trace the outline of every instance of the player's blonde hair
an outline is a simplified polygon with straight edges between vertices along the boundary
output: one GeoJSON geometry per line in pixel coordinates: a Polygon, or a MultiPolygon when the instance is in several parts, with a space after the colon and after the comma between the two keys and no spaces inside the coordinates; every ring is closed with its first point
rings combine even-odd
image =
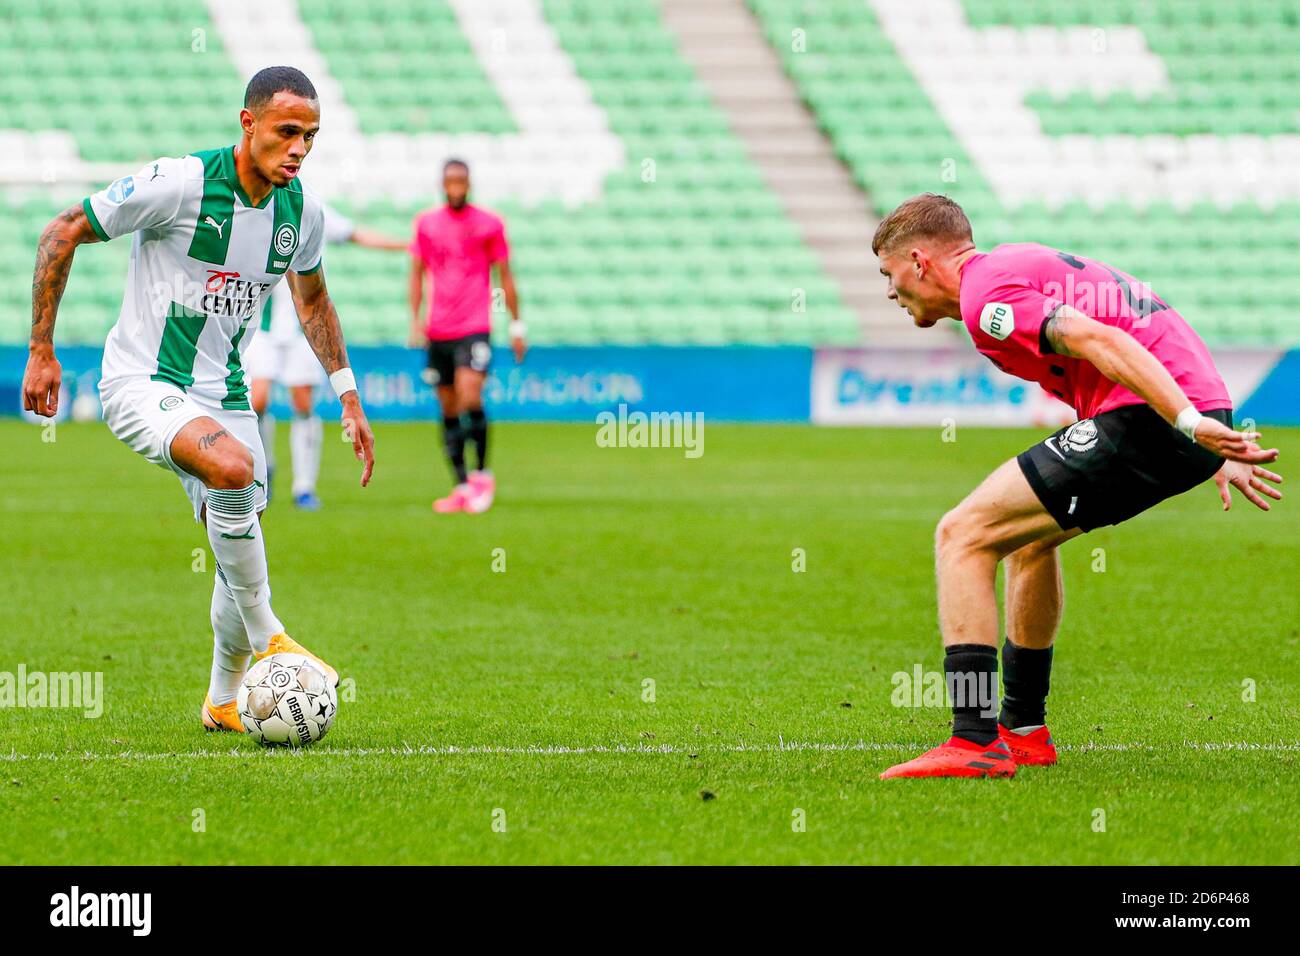
{"type": "Polygon", "coordinates": [[[872,251],[878,256],[883,252],[891,252],[904,243],[921,238],[937,240],[946,243],[973,242],[971,224],[961,207],[948,197],[932,193],[924,193],[906,200],[881,221],[873,236],[872,251]]]}

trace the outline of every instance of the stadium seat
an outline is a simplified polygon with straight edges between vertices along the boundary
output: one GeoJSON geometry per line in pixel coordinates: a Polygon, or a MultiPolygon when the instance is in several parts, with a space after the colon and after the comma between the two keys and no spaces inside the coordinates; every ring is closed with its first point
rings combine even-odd
{"type": "MultiPolygon", "coordinates": [[[[1230,136],[1272,138],[1266,147],[1287,158],[1274,167],[1296,169],[1293,154],[1300,142],[1300,5],[1272,0],[1156,0],[1140,3],[1112,0],[1075,4],[1005,0],[963,0],[955,4],[916,5],[908,12],[927,20],[928,37],[945,52],[943,67],[972,85],[1000,83],[998,75],[972,71],[964,35],[944,15],[955,7],[974,31],[989,30],[1019,56],[1048,55],[1071,40],[1069,30],[1103,28],[1108,43],[1133,44],[1136,29],[1168,73],[1168,90],[1150,92],[1031,89],[1023,96],[1046,135],[1061,143],[1058,161],[1030,178],[1019,206],[1009,207],[995,194],[879,23],[871,4],[857,0],[747,0],[776,52],[839,155],[882,216],[910,194],[930,190],[952,195],[968,210],[981,248],[1009,241],[1039,241],[1098,258],[1139,276],[1182,312],[1212,344],[1291,346],[1300,344],[1300,323],[1286,304],[1295,301],[1293,250],[1300,233],[1300,218],[1293,195],[1274,202],[1246,200],[1230,191],[1242,171],[1211,139],[1230,136]],[[1126,149],[1136,170],[1139,158],[1208,150],[1201,192],[1223,188],[1224,200],[1166,201],[1137,176],[1122,202],[1103,194],[1090,201],[1054,196],[1053,185],[1066,176],[1088,181],[1094,160],[1086,137],[1116,135],[1109,148],[1126,149]],[[795,29],[807,39],[804,49],[791,44],[795,29]],[[955,177],[943,176],[944,162],[954,163],[955,177]],[[1265,291],[1263,296],[1247,295],[1242,286],[1265,291]]],[[[1007,134],[1000,146],[1010,158],[1017,145],[1007,134]]],[[[990,114],[982,120],[989,129],[999,129],[999,116],[990,114]]]]}
{"type": "MultiPolygon", "coordinates": [[[[685,61],[680,57],[653,0],[558,0],[541,4],[547,22],[625,148],[626,166],[607,177],[601,198],[581,205],[513,200],[493,204],[507,221],[525,318],[537,343],[817,342],[857,340],[859,327],[685,61]],[[794,288],[820,289],[807,312],[772,319],[794,288]],[[643,179],[644,159],[655,161],[655,176],[643,179]]],[[[202,0],[128,0],[105,18],[92,0],[43,0],[38,14],[20,0],[0,0],[1,112],[6,126],[35,135],[47,130],[65,131],[81,159],[127,173],[157,155],[175,155],[232,141],[243,83],[202,0]]],[[[311,37],[366,134],[511,134],[517,127],[447,0],[321,0],[297,5],[311,37]]],[[[403,342],[408,328],[405,258],[344,245],[326,252],[331,287],[350,338],[359,343],[403,342]]],[[[78,256],[60,314],[59,342],[100,344],[120,302],[128,243],[118,241],[78,256]]],[[[0,261],[14,273],[29,271],[39,232],[58,209],[81,199],[81,191],[31,185],[0,188],[0,261]]],[[[440,198],[432,193],[419,202],[395,198],[327,196],[345,213],[377,230],[407,236],[413,215],[440,198]]],[[[0,297],[0,342],[25,342],[31,306],[21,295],[0,297]]],[[[541,166],[563,162],[542,147],[509,173],[525,187],[541,166]]],[[[575,118],[558,107],[546,120],[562,135],[575,118]]],[[[30,135],[5,153],[36,149],[29,166],[40,167],[39,151],[30,135]]],[[[410,140],[391,139],[393,150],[410,140]]]]}

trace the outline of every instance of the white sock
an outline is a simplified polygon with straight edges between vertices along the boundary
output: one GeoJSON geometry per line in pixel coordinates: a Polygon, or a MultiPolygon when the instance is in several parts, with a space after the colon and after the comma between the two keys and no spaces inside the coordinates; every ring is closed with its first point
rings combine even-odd
{"type": "Polygon", "coordinates": [[[276,419],[268,409],[258,416],[258,428],[264,451],[264,456],[268,472],[275,467],[274,455],[276,428],[276,419]]]}
{"type": "Polygon", "coordinates": [[[255,511],[256,485],[251,484],[241,489],[207,489],[207,530],[210,543],[240,613],[252,650],[258,654],[266,652],[271,637],[284,631],[283,625],[271,610],[267,563],[260,523],[255,511]]]}
{"type": "Polygon", "coordinates": [[[1042,724],[1038,724],[1036,725],[1029,725],[1022,727],[1012,728],[1012,732],[1018,735],[1026,736],[1046,725],[1042,724]]]}
{"type": "Polygon", "coordinates": [[[210,616],[214,635],[213,659],[208,695],[213,704],[218,706],[228,703],[236,698],[239,685],[246,671],[251,651],[241,615],[229,588],[219,568],[215,576],[210,616]]]}
{"type": "Polygon", "coordinates": [[[322,420],[313,414],[308,416],[295,416],[291,423],[290,436],[293,470],[293,496],[315,492],[319,470],[323,431],[322,420]]]}

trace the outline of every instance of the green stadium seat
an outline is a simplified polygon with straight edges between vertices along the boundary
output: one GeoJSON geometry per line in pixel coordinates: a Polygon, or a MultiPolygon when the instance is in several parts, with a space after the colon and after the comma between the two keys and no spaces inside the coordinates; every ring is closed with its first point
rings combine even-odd
{"type": "MultiPolygon", "coordinates": [[[[571,211],[550,200],[530,209],[509,201],[495,207],[507,220],[526,318],[537,343],[687,343],[847,341],[857,335],[856,322],[686,62],[681,59],[653,0],[547,0],[543,13],[627,149],[628,167],[608,177],[604,199],[571,211]],[[787,315],[791,288],[805,288],[817,308],[801,316],[787,315]],[[656,182],[641,182],[640,160],[650,155],[658,161],[656,182]]],[[[149,158],[221,144],[231,137],[231,107],[242,95],[242,81],[198,0],[150,0],[108,17],[96,0],[45,0],[38,6],[0,0],[1,109],[5,125],[28,130],[60,129],[72,133],[83,159],[128,171],[149,158]],[[190,51],[191,30],[204,29],[207,53],[190,51]],[[159,90],[187,109],[161,108],[159,90]]],[[[363,132],[513,133],[515,123],[486,76],[446,0],[321,0],[298,7],[319,49],[359,117],[363,132]]],[[[330,282],[350,339],[362,345],[406,339],[406,260],[346,246],[328,250],[330,282]]],[[[59,340],[97,344],[116,318],[128,243],[116,242],[79,255],[64,301],[59,340]]],[[[14,272],[29,271],[35,237],[59,208],[82,197],[54,190],[0,193],[0,260],[14,272]]],[[[404,236],[414,215],[437,199],[418,203],[376,199],[343,210],[373,228],[404,236]]],[[[0,341],[22,342],[30,320],[25,292],[17,285],[0,296],[0,341]]],[[[887,40],[869,35],[835,45],[846,52],[890,49],[887,40]]],[[[844,97],[843,129],[853,129],[856,97],[844,97]]],[[[935,135],[913,148],[935,155],[946,141],[935,135]]],[[[842,72],[826,77],[832,90],[842,82],[842,72]]],[[[908,157],[906,140],[898,139],[897,156],[908,157]]]]}
{"type": "MultiPolygon", "coordinates": [[[[1171,301],[1210,341],[1277,346],[1300,345],[1300,322],[1278,304],[1296,297],[1292,248],[1300,237],[1300,210],[1293,201],[1268,210],[1253,202],[1222,209],[1208,203],[1181,210],[1159,201],[1148,208],[1116,202],[1099,211],[1077,201],[1054,210],[1039,202],[1007,210],[977,172],[875,18],[870,5],[853,0],[747,0],[821,127],[881,215],[917,190],[936,189],[957,197],[973,220],[980,245],[1033,239],[1104,259],[1138,274],[1171,301]],[[1272,293],[1246,309],[1234,306],[1233,284],[1217,276],[1253,276],[1253,284],[1272,293]],[[955,184],[939,182],[933,175],[943,157],[956,157],[964,173],[955,184]],[[808,37],[808,49],[794,53],[788,39],[796,27],[808,37]]],[[[1021,0],[960,0],[972,28],[1137,25],[1168,71],[1170,91],[1145,99],[1118,92],[1097,101],[1087,92],[1055,98],[1046,91],[1029,91],[1024,102],[1037,115],[1046,134],[1289,135],[1300,133],[1300,5],[1293,2],[1193,0],[1100,0],[1086,4],[1026,3],[1021,0]]],[[[778,335],[791,342],[806,331],[787,316],[778,320],[778,335]]],[[[833,330],[828,326],[817,332],[827,341],[833,330]]]]}

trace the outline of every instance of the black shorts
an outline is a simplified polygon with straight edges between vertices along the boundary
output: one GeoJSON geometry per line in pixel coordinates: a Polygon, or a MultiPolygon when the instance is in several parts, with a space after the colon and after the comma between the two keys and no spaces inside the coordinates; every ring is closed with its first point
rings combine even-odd
{"type": "Polygon", "coordinates": [[[491,364],[492,352],[489,333],[478,333],[451,340],[432,340],[428,345],[425,381],[434,386],[453,385],[455,368],[469,368],[475,371],[486,373],[491,364]]]}
{"type": "MultiPolygon", "coordinates": [[[[1017,462],[1041,503],[1064,530],[1079,528],[1086,532],[1101,526],[1122,523],[1166,499],[1184,493],[1215,475],[1224,460],[1186,438],[1145,404],[1117,408],[1067,426],[1018,456],[1017,462]]],[[[1206,411],[1205,416],[1232,427],[1232,410],[1206,411]]]]}

